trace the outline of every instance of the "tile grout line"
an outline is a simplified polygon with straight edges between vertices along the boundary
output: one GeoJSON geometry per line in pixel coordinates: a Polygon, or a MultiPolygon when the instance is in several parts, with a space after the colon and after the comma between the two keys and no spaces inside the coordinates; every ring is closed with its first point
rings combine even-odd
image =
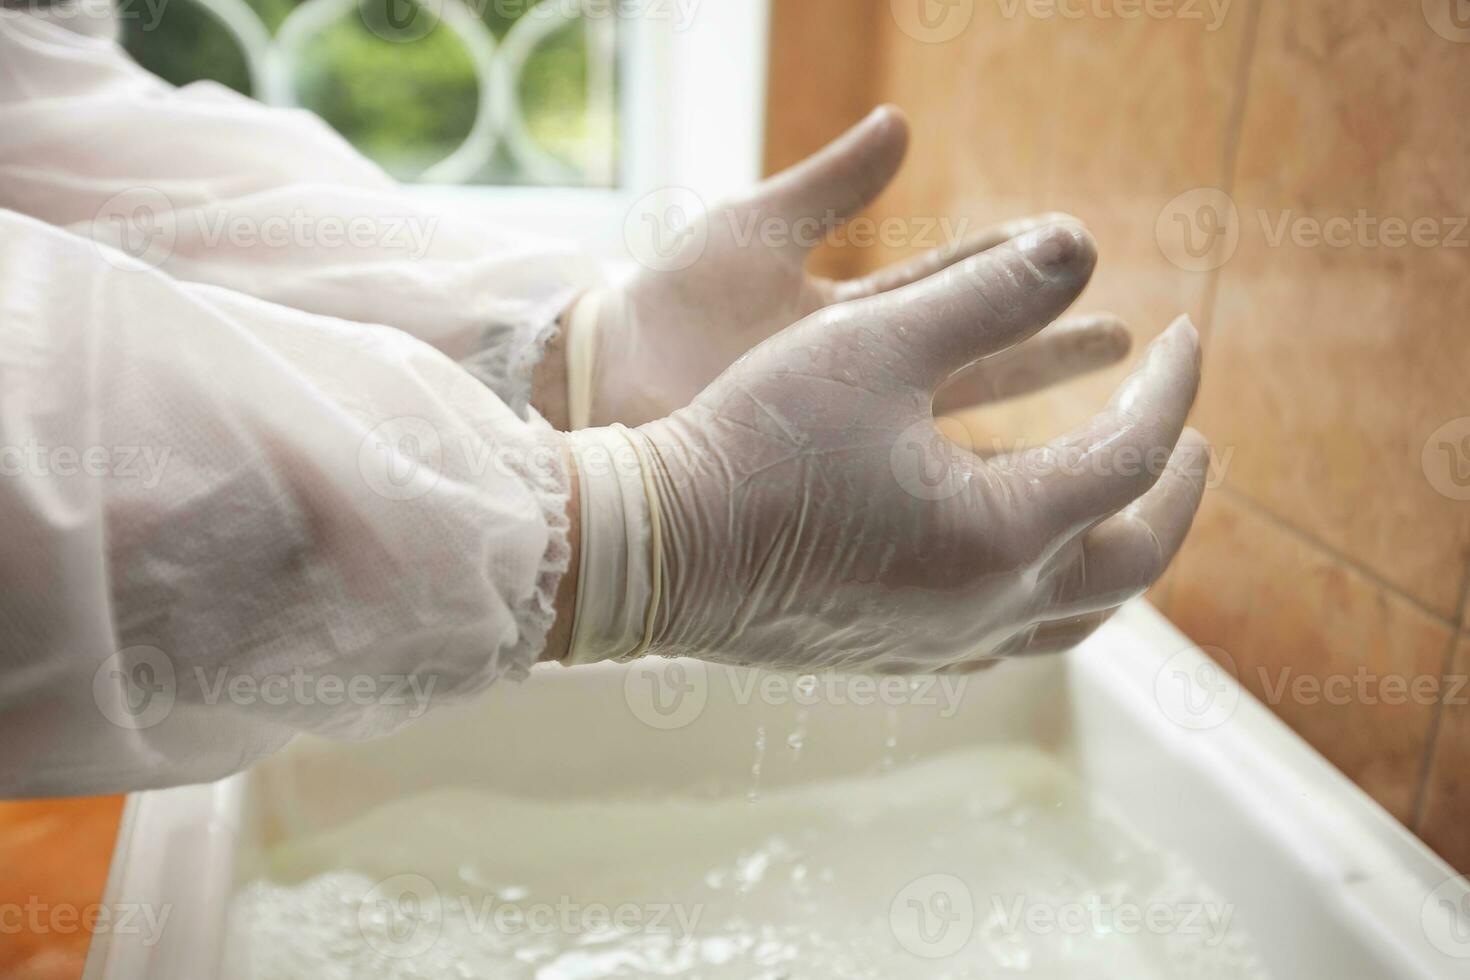
{"type": "Polygon", "coordinates": [[[1453,615],[1458,628],[1463,630],[1470,626],[1470,554],[1467,554],[1465,568],[1462,578],[1460,594],[1460,604],[1453,615]]]}
{"type": "MultiPolygon", "coordinates": [[[[1264,519],[1363,575],[1379,587],[1404,600],[1439,623],[1451,627],[1441,665],[1441,681],[1450,676],[1465,629],[1467,606],[1470,601],[1470,561],[1465,564],[1457,603],[1448,618],[1401,588],[1385,580],[1375,571],[1280,517],[1247,495],[1232,487],[1221,486],[1227,495],[1264,519]]],[[[1229,197],[1233,192],[1259,28],[1261,0],[1252,0],[1237,82],[1238,97],[1233,108],[1222,165],[1222,191],[1229,197]]],[[[1408,825],[1417,834],[1423,818],[1430,778],[1446,707],[1440,698],[1434,705],[1408,825]]],[[[1210,272],[1202,299],[1202,347],[1206,352],[1213,344],[1222,267],[1210,272]]],[[[1172,578],[1162,598],[1165,609],[1170,603],[1175,585],[1172,578]]]]}
{"type": "MultiPolygon", "coordinates": [[[[1240,57],[1236,67],[1235,96],[1226,130],[1226,141],[1222,152],[1220,178],[1223,186],[1218,188],[1230,197],[1234,189],[1239,155],[1249,98],[1258,38],[1262,0],[1252,0],[1247,16],[1249,21],[1243,31],[1240,57]]],[[[1208,273],[1201,308],[1201,352],[1206,354],[1212,345],[1215,320],[1215,309],[1220,279],[1224,269],[1224,265],[1208,273]]]]}
{"type": "MultiPolygon", "coordinates": [[[[1420,774],[1410,814],[1409,828],[1417,834],[1421,825],[1434,758],[1446,708],[1442,697],[1436,701],[1422,760],[1420,774]]],[[[1467,562],[1466,573],[1463,578],[1456,615],[1456,628],[1448,641],[1441,668],[1441,680],[1447,679],[1453,670],[1456,654],[1462,638],[1461,630],[1465,623],[1466,600],[1470,600],[1470,562],[1467,562]]]]}
{"type": "MultiPolygon", "coordinates": [[[[1363,576],[1383,590],[1396,596],[1450,630],[1445,651],[1442,656],[1440,677],[1442,681],[1451,674],[1459,645],[1464,638],[1465,613],[1470,597],[1470,562],[1466,567],[1454,612],[1448,617],[1431,608],[1396,585],[1383,579],[1378,573],[1307,532],[1289,523],[1246,494],[1234,487],[1220,486],[1220,491],[1256,515],[1363,576]]],[[[1422,758],[1413,801],[1406,826],[1417,835],[1427,796],[1428,784],[1446,705],[1440,699],[1435,705],[1422,758]]]]}
{"type": "MultiPolygon", "coordinates": [[[[1260,0],[1252,0],[1243,34],[1239,59],[1236,66],[1231,111],[1225,127],[1225,138],[1221,159],[1220,179],[1225,186],[1221,188],[1228,196],[1233,188],[1248,99],[1259,26],[1260,0]]],[[[1214,311],[1222,267],[1211,271],[1207,276],[1200,307],[1200,344],[1202,359],[1212,346],[1215,320],[1214,311]]],[[[1176,573],[1167,575],[1160,591],[1158,607],[1167,617],[1178,577],[1176,573]]],[[[1177,556],[1171,572],[1179,561],[1177,556]]]]}
{"type": "MultiPolygon", "coordinates": [[[[1364,577],[1381,589],[1404,601],[1426,616],[1458,633],[1462,626],[1458,610],[1448,615],[1436,610],[1398,585],[1384,578],[1380,573],[1322,539],[1279,516],[1262,503],[1235,487],[1223,484],[1218,490],[1256,515],[1364,577]]],[[[1462,591],[1460,602],[1463,608],[1465,596],[1462,591]]]]}

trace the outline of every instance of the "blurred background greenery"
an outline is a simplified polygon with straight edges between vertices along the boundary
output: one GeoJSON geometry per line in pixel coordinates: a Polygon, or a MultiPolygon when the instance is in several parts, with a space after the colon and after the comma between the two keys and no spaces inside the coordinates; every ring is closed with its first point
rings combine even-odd
{"type": "MultiPolygon", "coordinates": [[[[401,180],[414,180],[460,145],[476,120],[480,88],[474,65],[458,34],[421,7],[418,13],[428,32],[412,40],[399,40],[381,26],[403,17],[400,0],[358,0],[309,40],[292,72],[296,102],[320,115],[361,151],[401,180]]],[[[588,98],[590,22],[580,16],[554,29],[532,51],[520,77],[517,95],[527,131],[536,145],[561,165],[555,175],[531,171],[502,141],[491,158],[465,182],[476,184],[561,184],[602,187],[616,181],[616,97],[588,98]]],[[[208,79],[255,97],[247,57],[225,23],[198,0],[168,0],[156,25],[148,18],[122,18],[123,43],[140,65],[178,85],[208,79]]],[[[464,0],[498,42],[535,6],[534,0],[464,0]]],[[[298,5],[297,0],[244,0],[272,35],[298,5]]]]}

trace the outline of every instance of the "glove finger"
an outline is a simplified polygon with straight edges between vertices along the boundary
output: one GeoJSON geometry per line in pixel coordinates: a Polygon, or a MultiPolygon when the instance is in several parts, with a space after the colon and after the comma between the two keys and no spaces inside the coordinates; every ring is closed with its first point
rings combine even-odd
{"type": "Polygon", "coordinates": [[[756,209],[790,221],[811,220],[822,222],[847,220],[869,204],[886,188],[900,167],[907,150],[909,131],[906,119],[896,107],[884,105],[880,107],[842,136],[808,159],[773,177],[757,188],[752,203],[756,209]]]}
{"type": "Polygon", "coordinates": [[[934,673],[968,675],[992,669],[1009,659],[1063,653],[1077,646],[1114,616],[1119,611],[1117,607],[1078,616],[1035,624],[1029,627],[1015,638],[1016,642],[1005,647],[996,655],[981,659],[964,661],[941,668],[934,673]]]}
{"type": "Polygon", "coordinates": [[[932,393],[951,375],[982,357],[1000,352],[1036,333],[1063,313],[1075,300],[1089,280],[1096,261],[1095,243],[1085,229],[1074,225],[1055,225],[1034,231],[953,266],[921,282],[836,309],[858,313],[844,317],[857,331],[882,333],[894,355],[891,367],[897,379],[932,393]]]}
{"type": "Polygon", "coordinates": [[[1024,657],[1063,653],[1076,647],[1107,622],[1119,610],[1115,607],[1067,619],[1043,623],[1036,628],[1029,643],[1011,656],[1024,657]]]}
{"type": "Polygon", "coordinates": [[[990,670],[1004,662],[1003,658],[995,657],[965,661],[945,666],[933,672],[937,674],[949,674],[970,675],[990,670]]]}
{"type": "Polygon", "coordinates": [[[921,281],[957,263],[987,251],[1027,232],[1055,224],[1082,224],[1079,219],[1061,212],[1052,213],[1016,220],[983,230],[951,246],[932,250],[915,259],[890,266],[863,277],[834,284],[835,300],[841,302],[864,298],[921,281]]]}
{"type": "Polygon", "coordinates": [[[1057,598],[1044,614],[1048,620],[1068,619],[1115,607],[1145,592],[1163,573],[1182,545],[1202,499],[1209,461],[1209,445],[1195,430],[1185,430],[1158,483],[1134,503],[1080,536],[1060,577],[1057,598]]]}
{"type": "Polygon", "coordinates": [[[1052,324],[1031,338],[1000,353],[983,359],[950,379],[942,386],[935,399],[934,410],[939,415],[951,414],[977,406],[1033,393],[1121,361],[1131,349],[1131,336],[1122,321],[1110,314],[1065,319],[1052,324]]]}
{"type": "Polygon", "coordinates": [[[1139,367],[1123,382],[1106,409],[1083,428],[1041,448],[1019,453],[988,464],[1001,470],[1013,499],[1030,502],[1037,525],[1049,540],[1064,542],[1098,521],[1114,515],[1149,491],[1164,471],[1182,432],[1199,385],[1200,364],[1199,337],[1188,317],[1182,317],[1151,344],[1139,367]]]}

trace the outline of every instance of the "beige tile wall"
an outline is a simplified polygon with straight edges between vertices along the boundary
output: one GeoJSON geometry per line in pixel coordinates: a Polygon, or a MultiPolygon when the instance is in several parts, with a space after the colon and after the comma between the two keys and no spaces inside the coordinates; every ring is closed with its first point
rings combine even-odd
{"type": "MultiPolygon", "coordinates": [[[[877,217],[965,217],[976,226],[1040,210],[1065,209],[1085,219],[1098,237],[1103,260],[1082,307],[1118,312],[1144,343],[1180,311],[1194,316],[1206,340],[1205,378],[1195,422],[1217,446],[1217,480],[1184,553],[1152,597],[1196,642],[1225,650],[1245,684],[1385,806],[1465,871],[1470,871],[1470,642],[1466,632],[1470,555],[1470,463],[1470,393],[1470,232],[1458,226],[1470,212],[1470,46],[1435,32],[1422,4],[1351,0],[1235,0],[1171,8],[1203,12],[1204,19],[1037,16],[1056,7],[986,0],[926,8],[968,19],[927,25],[883,0],[774,0],[771,165],[795,160],[882,100],[907,108],[916,129],[909,167],[875,209],[877,217]],[[1227,201],[1235,209],[1234,234],[1207,236],[1209,209],[1227,201]],[[1395,235],[1395,219],[1419,236],[1395,235]]],[[[975,438],[1042,439],[1075,425],[1104,401],[1123,369],[966,418],[975,438]]],[[[867,269],[897,256],[876,251],[824,259],[834,271],[867,269]]],[[[1104,2],[1069,9],[1123,10],[1104,2]]]]}

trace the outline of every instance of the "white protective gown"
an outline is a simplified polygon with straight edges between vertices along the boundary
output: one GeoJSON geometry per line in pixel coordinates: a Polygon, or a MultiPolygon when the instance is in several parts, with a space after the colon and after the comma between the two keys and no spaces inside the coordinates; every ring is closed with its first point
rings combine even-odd
{"type": "Polygon", "coordinates": [[[573,254],[524,240],[403,190],[310,114],[266,108],[210,83],[175,89],[138,68],[108,37],[0,10],[0,531],[0,796],[78,794],[209,780],[244,767],[305,731],[359,738],[387,733],[432,705],[464,698],[535,663],[544,643],[556,585],[567,564],[565,472],[554,434],[529,405],[530,374],[560,314],[596,273],[573,254]]]}

